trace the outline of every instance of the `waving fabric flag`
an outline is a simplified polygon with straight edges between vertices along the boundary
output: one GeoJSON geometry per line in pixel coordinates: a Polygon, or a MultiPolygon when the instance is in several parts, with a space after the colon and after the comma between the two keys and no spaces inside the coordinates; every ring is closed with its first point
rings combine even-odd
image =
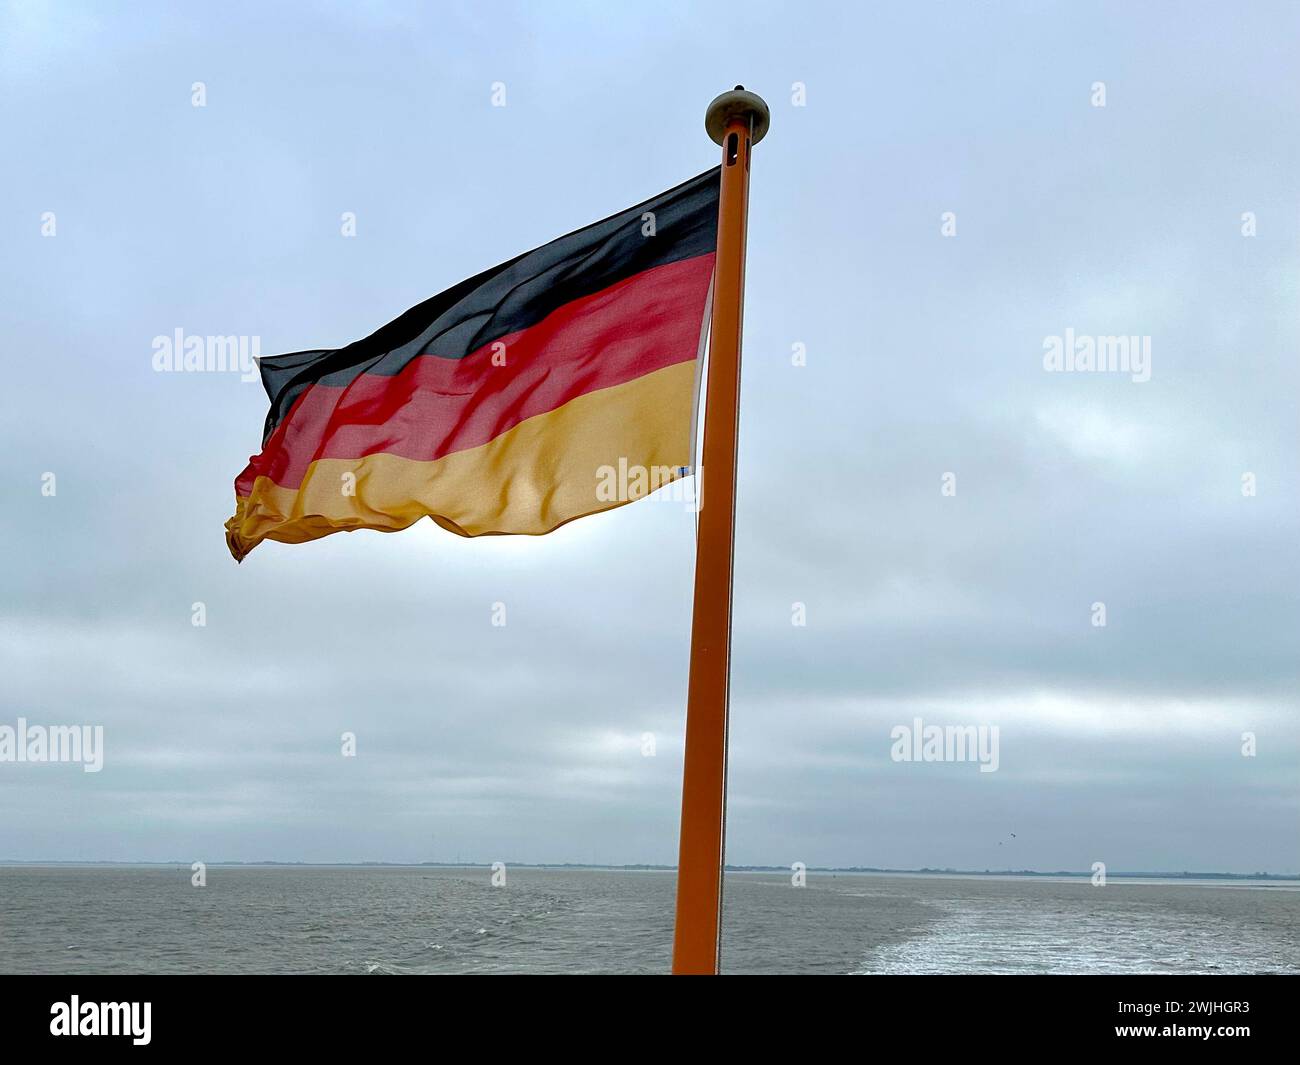
{"type": "Polygon", "coordinates": [[[240,561],[263,539],[297,544],[343,530],[398,531],[426,516],[456,534],[545,533],[575,518],[611,508],[690,470],[695,389],[716,249],[720,174],[716,168],[658,196],[492,268],[416,306],[366,338],[339,349],[306,351],[260,360],[261,376],[271,401],[261,451],[236,480],[236,513],[226,524],[229,551],[240,561]],[[602,469],[671,471],[610,494],[602,469]]]}

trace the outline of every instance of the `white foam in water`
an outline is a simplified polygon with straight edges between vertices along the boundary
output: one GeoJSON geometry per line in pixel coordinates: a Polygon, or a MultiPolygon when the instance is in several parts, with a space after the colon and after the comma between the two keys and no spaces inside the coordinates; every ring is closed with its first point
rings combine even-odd
{"type": "MultiPolygon", "coordinates": [[[[1265,931],[1204,913],[1189,921],[1188,912],[1163,912],[1155,908],[1093,907],[1068,899],[984,898],[949,899],[935,904],[945,915],[920,936],[872,951],[859,974],[932,974],[957,973],[1020,974],[1174,974],[1260,972],[1300,972],[1294,962],[1281,954],[1265,931]]],[[[1140,887],[1129,886],[1117,890],[1140,891],[1140,887]]]]}

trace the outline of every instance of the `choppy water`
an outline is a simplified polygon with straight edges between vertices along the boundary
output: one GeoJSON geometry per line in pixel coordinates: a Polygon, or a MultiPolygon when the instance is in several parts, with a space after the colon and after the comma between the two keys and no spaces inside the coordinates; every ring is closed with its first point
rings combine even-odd
{"type": "MultiPolygon", "coordinates": [[[[665,972],[670,958],[675,877],[665,872],[509,869],[506,887],[493,888],[485,868],[209,867],[207,887],[191,887],[189,867],[0,867],[0,973],[249,972],[323,973],[665,972]]],[[[911,973],[967,972],[1300,972],[1300,889],[1296,885],[1121,881],[1096,889],[1086,881],[812,874],[802,889],[777,874],[730,874],[726,886],[724,969],[733,972],[911,973]]]]}

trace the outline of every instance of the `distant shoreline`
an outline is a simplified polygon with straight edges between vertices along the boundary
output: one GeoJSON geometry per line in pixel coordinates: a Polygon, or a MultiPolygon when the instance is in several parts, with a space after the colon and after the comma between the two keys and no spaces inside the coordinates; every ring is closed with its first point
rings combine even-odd
{"type": "MultiPolygon", "coordinates": [[[[806,866],[807,873],[879,874],[913,876],[944,876],[1090,879],[1090,871],[1057,871],[935,868],[903,869],[867,867],[830,867],[806,866]]],[[[204,863],[209,867],[286,868],[491,868],[492,862],[461,861],[391,862],[213,861],[204,863]]],[[[1200,880],[1300,882],[1300,873],[1267,873],[1124,871],[1106,871],[1107,879],[1200,880]]],[[[0,859],[0,867],[101,866],[124,867],[152,867],[191,866],[190,860],[158,861],[85,860],[78,859],[22,860],[0,859]]],[[[505,866],[512,868],[530,869],[676,872],[676,866],[655,864],[539,863],[506,861],[505,866]]],[[[726,871],[736,873],[790,873],[790,866],[766,865],[726,865],[726,871]]]]}

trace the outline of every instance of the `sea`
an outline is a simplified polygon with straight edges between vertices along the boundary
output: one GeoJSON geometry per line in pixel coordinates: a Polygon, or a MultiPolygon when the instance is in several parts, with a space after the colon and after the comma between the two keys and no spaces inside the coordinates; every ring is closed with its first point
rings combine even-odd
{"type": "MultiPolygon", "coordinates": [[[[25,974],[250,973],[395,975],[521,973],[665,973],[670,965],[675,879],[671,871],[570,868],[407,866],[208,866],[205,886],[195,886],[189,865],[167,866],[0,866],[0,972],[25,974]]],[[[1109,878],[1103,887],[1083,878],[808,872],[805,886],[794,886],[791,874],[730,872],[725,880],[722,971],[751,974],[1130,973],[1300,973],[1300,882],[1109,878]]]]}

